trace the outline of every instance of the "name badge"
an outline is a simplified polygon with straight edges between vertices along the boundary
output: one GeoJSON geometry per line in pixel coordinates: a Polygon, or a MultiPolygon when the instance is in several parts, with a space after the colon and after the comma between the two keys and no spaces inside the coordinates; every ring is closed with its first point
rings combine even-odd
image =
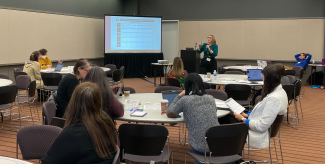
{"type": "Polygon", "coordinates": [[[209,58],[205,59],[209,62],[212,60],[209,58]]]}

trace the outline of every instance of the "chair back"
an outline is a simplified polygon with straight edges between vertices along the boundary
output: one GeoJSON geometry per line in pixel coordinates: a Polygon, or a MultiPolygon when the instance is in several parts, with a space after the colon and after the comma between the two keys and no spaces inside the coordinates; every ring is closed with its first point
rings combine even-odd
{"type": "Polygon", "coordinates": [[[6,74],[4,74],[0,73],[0,78],[5,79],[9,79],[9,76],[6,74]]]}
{"type": "Polygon", "coordinates": [[[243,66],[248,64],[237,64],[234,66],[243,66]]]}
{"type": "Polygon", "coordinates": [[[157,125],[134,124],[123,124],[119,126],[119,134],[120,144],[124,149],[124,153],[135,155],[150,156],[155,156],[160,155],[165,145],[168,135],[168,131],[166,127],[165,126],[157,125]]]}
{"type": "Polygon", "coordinates": [[[285,75],[290,75],[295,76],[296,73],[295,70],[285,70],[285,75]]]}
{"type": "Polygon", "coordinates": [[[112,64],[106,64],[105,66],[106,68],[110,68],[110,70],[105,72],[107,75],[112,75],[112,74],[116,69],[116,65],[112,64]]]}
{"type": "Polygon", "coordinates": [[[290,99],[291,101],[294,95],[294,85],[282,85],[282,86],[286,93],[287,95],[288,101],[289,103],[290,99]]]}
{"type": "Polygon", "coordinates": [[[16,85],[8,85],[10,86],[6,86],[0,87],[0,105],[12,103],[15,101],[16,96],[18,92],[18,89],[16,85]]]}
{"type": "Polygon", "coordinates": [[[247,100],[251,93],[251,87],[249,85],[241,84],[229,84],[225,86],[225,91],[227,94],[229,98],[233,98],[235,100],[247,100]]]}
{"type": "Polygon", "coordinates": [[[123,74],[122,70],[118,69],[114,71],[112,75],[112,80],[115,82],[121,81],[122,77],[122,72],[123,74]]]}
{"type": "Polygon", "coordinates": [[[60,82],[62,79],[62,75],[59,73],[43,73],[42,75],[41,73],[42,80],[45,86],[58,86],[60,82]]]}
{"type": "Polygon", "coordinates": [[[228,99],[228,96],[226,92],[221,90],[211,89],[207,89],[205,90],[206,94],[213,96],[216,100],[217,99],[225,101],[228,99]]]}
{"type": "Polygon", "coordinates": [[[168,86],[171,86],[180,87],[181,85],[180,81],[176,79],[172,78],[167,78],[168,86]]]}
{"type": "Polygon", "coordinates": [[[270,138],[274,138],[278,133],[278,132],[280,129],[280,127],[283,121],[284,115],[277,115],[277,116],[270,128],[270,138]]]}
{"type": "Polygon", "coordinates": [[[223,73],[227,70],[223,68],[229,66],[227,65],[221,65],[223,66],[219,67],[219,74],[225,74],[223,73]]]}
{"type": "Polygon", "coordinates": [[[36,92],[36,80],[32,81],[31,81],[28,86],[28,96],[30,97],[34,97],[36,92]]]}
{"type": "Polygon", "coordinates": [[[57,127],[49,125],[29,125],[31,126],[26,126],[20,129],[17,134],[17,144],[19,145],[23,159],[25,160],[34,159],[40,159],[44,157],[57,137],[58,137],[62,130],[62,128],[57,127]]]}
{"type": "Polygon", "coordinates": [[[21,72],[23,71],[19,72],[16,72],[14,75],[14,76],[17,82],[17,79],[16,78],[20,75],[29,75],[25,72],[21,72]]]}
{"type": "Polygon", "coordinates": [[[295,71],[295,76],[299,76],[300,75],[300,71],[304,69],[300,66],[295,66],[291,69],[295,71]]]}
{"type": "Polygon", "coordinates": [[[211,85],[209,83],[203,82],[204,88],[205,89],[211,89],[211,85]]]}
{"type": "Polygon", "coordinates": [[[294,95],[295,97],[300,96],[301,89],[302,85],[301,80],[298,80],[295,84],[295,90],[294,95]]]}
{"type": "Polygon", "coordinates": [[[22,72],[22,69],[18,68],[14,68],[14,74],[17,72],[22,72]]]}
{"type": "Polygon", "coordinates": [[[53,117],[50,125],[55,126],[62,128],[64,127],[66,119],[57,117],[53,117]]]}
{"type": "Polygon", "coordinates": [[[124,92],[126,90],[130,90],[131,95],[132,94],[136,93],[135,89],[131,87],[124,87],[124,92]]]}
{"type": "Polygon", "coordinates": [[[169,86],[161,86],[157,87],[154,91],[154,93],[162,93],[163,91],[174,90],[183,90],[179,87],[169,86]]]}
{"type": "Polygon", "coordinates": [[[205,137],[206,135],[206,140],[210,150],[212,156],[228,156],[237,154],[241,153],[244,147],[248,133],[248,128],[246,124],[244,123],[235,123],[237,124],[232,124],[220,125],[209,128],[206,132],[205,137]]]}
{"type": "Polygon", "coordinates": [[[31,78],[27,75],[18,75],[16,78],[16,84],[17,88],[23,90],[27,90],[28,88],[29,83],[31,82],[31,78]]]}
{"type": "Polygon", "coordinates": [[[286,77],[288,77],[290,81],[290,85],[291,83],[292,85],[295,80],[296,79],[295,76],[290,75],[286,75],[286,77]]]}
{"type": "Polygon", "coordinates": [[[268,65],[272,65],[272,61],[268,60],[266,60],[267,64],[268,65]]]}
{"type": "Polygon", "coordinates": [[[56,111],[56,107],[55,103],[48,101],[49,102],[44,102],[42,106],[43,106],[43,112],[45,117],[44,118],[44,124],[47,125],[51,125],[52,118],[55,117],[56,111]]]}
{"type": "Polygon", "coordinates": [[[246,74],[240,71],[225,71],[224,74],[233,74],[244,75],[246,74]]]}

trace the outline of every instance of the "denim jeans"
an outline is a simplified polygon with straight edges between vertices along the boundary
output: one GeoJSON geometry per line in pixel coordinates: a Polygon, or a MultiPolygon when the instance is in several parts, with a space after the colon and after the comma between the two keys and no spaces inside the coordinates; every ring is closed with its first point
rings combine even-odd
{"type": "MultiPolygon", "coordinates": [[[[199,155],[204,155],[204,152],[201,152],[196,150],[191,147],[193,153],[195,153],[199,155]]],[[[195,160],[194,159],[194,164],[201,164],[199,161],[195,160]]],[[[206,155],[209,156],[210,154],[210,152],[207,152],[206,155]]]]}

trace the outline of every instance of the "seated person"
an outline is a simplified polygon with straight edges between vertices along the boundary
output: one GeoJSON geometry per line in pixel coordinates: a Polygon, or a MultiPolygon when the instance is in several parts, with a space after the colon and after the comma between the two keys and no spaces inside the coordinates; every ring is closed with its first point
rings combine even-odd
{"type": "Polygon", "coordinates": [[[40,67],[40,63],[38,62],[40,58],[40,56],[39,51],[34,51],[30,56],[30,60],[26,61],[25,64],[23,68],[23,72],[27,73],[28,76],[30,76],[31,80],[32,81],[36,80],[36,86],[38,94],[38,100],[41,101],[43,97],[40,93],[42,92],[39,90],[45,87],[41,78],[40,67]]]}
{"type": "Polygon", "coordinates": [[[184,70],[183,62],[181,58],[179,57],[175,57],[173,63],[173,68],[169,71],[167,75],[169,79],[170,78],[173,78],[179,80],[181,84],[182,85],[178,87],[181,87],[183,90],[184,88],[184,81],[188,74],[186,70],[184,70]]]}
{"type": "Polygon", "coordinates": [[[89,62],[85,59],[79,59],[76,63],[74,67],[73,72],[64,76],[60,82],[58,86],[56,103],[57,103],[56,117],[63,117],[66,107],[67,107],[70,100],[73,92],[75,88],[79,83],[79,80],[84,78],[89,70],[90,70],[90,66],[89,62]]]}
{"type": "MultiPolygon", "coordinates": [[[[185,80],[184,86],[185,90],[178,95],[174,100],[167,110],[167,116],[171,118],[176,117],[179,113],[183,112],[183,117],[189,132],[188,139],[190,144],[192,148],[192,151],[198,154],[204,155],[205,148],[204,143],[205,134],[207,129],[213,126],[219,125],[216,110],[215,99],[210,95],[205,94],[205,91],[202,79],[197,73],[191,73],[185,80]]],[[[209,149],[207,146],[207,153],[209,149]]],[[[197,160],[195,163],[199,163],[197,160]]]]}
{"type": "Polygon", "coordinates": [[[48,58],[47,53],[48,51],[46,49],[43,49],[39,50],[39,51],[41,55],[40,59],[39,60],[40,66],[41,64],[41,69],[51,68],[52,67],[52,63],[50,59],[48,58]]]}
{"type": "MultiPolygon", "coordinates": [[[[303,53],[295,55],[295,57],[297,61],[297,63],[293,66],[301,66],[304,70],[306,67],[310,61],[312,57],[312,55],[308,53],[306,54],[307,53],[303,53]]],[[[293,67],[285,66],[284,65],[285,69],[290,70],[292,70],[293,67]]]]}
{"type": "Polygon", "coordinates": [[[287,112],[287,108],[288,102],[287,95],[285,91],[280,83],[281,77],[278,70],[273,66],[268,66],[263,69],[263,77],[264,85],[262,91],[262,100],[255,105],[254,109],[247,113],[248,114],[242,113],[240,114],[234,113],[235,118],[239,121],[245,122],[249,128],[249,146],[262,149],[263,148],[269,147],[269,132],[268,130],[271,126],[278,115],[283,115],[287,112]]]}
{"type": "Polygon", "coordinates": [[[102,103],[100,91],[96,84],[88,82],[84,82],[78,86],[73,93],[72,98],[67,108],[65,125],[63,130],[56,139],[48,151],[46,156],[42,158],[42,164],[74,164],[85,163],[108,164],[112,164],[117,151],[117,130],[111,118],[106,116],[104,112],[101,109],[102,103]]]}
{"type": "Polygon", "coordinates": [[[124,108],[122,104],[118,101],[114,95],[112,90],[111,89],[106,75],[102,68],[98,67],[94,67],[90,69],[87,74],[83,81],[84,82],[92,82],[98,85],[99,89],[100,88],[102,100],[102,106],[103,104],[102,110],[106,112],[110,117],[122,117],[124,114],[124,108]]]}
{"type": "Polygon", "coordinates": [[[285,70],[284,65],[280,63],[276,63],[275,65],[274,63],[275,68],[279,71],[279,73],[281,76],[281,84],[284,85],[289,85],[291,84],[289,79],[286,75],[285,77],[285,70]]]}

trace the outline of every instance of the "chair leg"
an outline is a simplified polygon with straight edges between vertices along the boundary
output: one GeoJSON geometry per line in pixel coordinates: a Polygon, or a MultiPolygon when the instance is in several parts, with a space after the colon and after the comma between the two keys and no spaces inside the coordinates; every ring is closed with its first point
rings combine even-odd
{"type": "Polygon", "coordinates": [[[18,140],[16,143],[16,159],[18,159],[18,140]]]}
{"type": "Polygon", "coordinates": [[[33,124],[34,126],[34,122],[32,112],[30,104],[28,103],[29,104],[30,112],[33,124]]]}
{"type": "Polygon", "coordinates": [[[186,160],[187,154],[185,152],[185,164],[186,164],[186,160]]]}
{"type": "Polygon", "coordinates": [[[303,120],[303,113],[301,103],[300,98],[298,98],[300,106],[302,118],[300,119],[303,120]]]}
{"type": "Polygon", "coordinates": [[[276,161],[275,162],[279,161],[278,160],[278,158],[276,146],[275,139],[273,139],[274,143],[274,147],[276,156],[276,161]]]}
{"type": "Polygon", "coordinates": [[[280,130],[278,134],[279,140],[280,150],[282,162],[282,164],[285,163],[283,161],[283,157],[281,143],[280,132],[280,130]]]}

